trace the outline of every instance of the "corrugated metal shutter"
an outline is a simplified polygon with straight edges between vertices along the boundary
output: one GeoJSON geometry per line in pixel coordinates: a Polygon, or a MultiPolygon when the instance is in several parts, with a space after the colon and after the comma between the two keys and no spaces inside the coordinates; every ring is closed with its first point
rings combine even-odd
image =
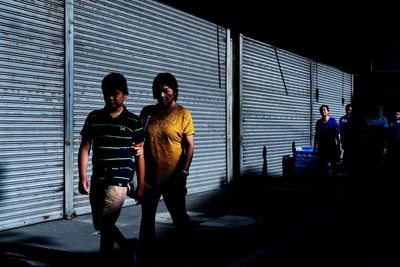
{"type": "Polygon", "coordinates": [[[310,94],[310,60],[281,49],[276,50],[269,45],[244,37],[242,56],[243,63],[242,70],[242,113],[243,163],[242,170],[243,174],[250,173],[261,174],[264,166],[263,155],[263,147],[266,146],[267,158],[267,174],[273,176],[282,174],[282,156],[292,154],[291,145],[294,140],[297,145],[305,145],[310,143],[310,125],[311,121],[310,94]]]}
{"type": "Polygon", "coordinates": [[[319,107],[325,104],[329,106],[329,112],[330,116],[335,118],[338,123],[341,116],[345,115],[345,108],[346,104],[351,103],[352,95],[352,75],[344,72],[336,68],[319,63],[314,62],[312,67],[313,69],[313,119],[313,137],[315,132],[315,122],[322,117],[319,112],[319,107]],[[319,95],[318,102],[316,96],[316,89],[318,89],[319,95]]]}
{"type": "MultiPolygon", "coordinates": [[[[226,30],[213,24],[157,2],[147,1],[75,1],[74,10],[75,27],[74,58],[75,91],[74,100],[74,133],[75,151],[78,152],[80,139],[79,133],[87,114],[92,110],[102,108],[103,102],[100,86],[102,78],[111,71],[120,72],[126,76],[130,93],[127,103],[127,108],[138,115],[143,106],[153,103],[151,87],[153,79],[158,72],[171,72],[176,76],[180,89],[178,102],[191,110],[196,129],[195,142],[196,149],[191,168],[188,183],[189,194],[216,188],[226,179],[226,123],[225,90],[226,30]]],[[[89,211],[87,197],[79,196],[75,187],[74,205],[79,214],[89,211]]],[[[78,179],[76,175],[74,185],[78,186],[78,179]]],[[[75,153],[75,171],[77,175],[76,155],[75,153]]]]}
{"type": "Polygon", "coordinates": [[[0,226],[1,230],[63,217],[63,138],[64,84],[63,79],[64,45],[63,41],[64,25],[64,3],[60,1],[0,1],[0,47],[0,169],[0,226]]]}

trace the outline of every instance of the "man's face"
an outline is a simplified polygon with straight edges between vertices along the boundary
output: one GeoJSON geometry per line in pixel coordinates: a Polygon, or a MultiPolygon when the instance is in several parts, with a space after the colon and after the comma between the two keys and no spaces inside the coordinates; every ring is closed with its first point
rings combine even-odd
{"type": "Polygon", "coordinates": [[[396,120],[400,120],[400,112],[395,112],[395,118],[396,120]]]}
{"type": "Polygon", "coordinates": [[[320,110],[321,117],[322,116],[327,116],[329,113],[328,109],[326,107],[322,107],[320,110]]]}
{"type": "Polygon", "coordinates": [[[348,107],[346,111],[347,115],[350,116],[352,112],[352,107],[348,107]]]}

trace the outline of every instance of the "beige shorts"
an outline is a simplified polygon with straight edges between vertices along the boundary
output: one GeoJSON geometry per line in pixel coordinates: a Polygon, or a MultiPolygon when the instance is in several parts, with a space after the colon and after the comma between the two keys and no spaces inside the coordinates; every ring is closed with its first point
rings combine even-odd
{"type": "Polygon", "coordinates": [[[92,211],[93,223],[95,230],[101,231],[111,227],[115,224],[118,219],[120,212],[125,200],[127,193],[127,187],[111,186],[104,186],[92,184],[90,192],[90,202],[92,211]]]}

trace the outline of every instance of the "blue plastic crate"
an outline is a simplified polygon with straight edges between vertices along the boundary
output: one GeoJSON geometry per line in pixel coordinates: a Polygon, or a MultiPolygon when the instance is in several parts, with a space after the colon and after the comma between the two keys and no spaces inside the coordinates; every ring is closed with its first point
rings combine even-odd
{"type": "Polygon", "coordinates": [[[297,175],[301,175],[313,173],[316,169],[317,160],[317,156],[313,153],[313,147],[311,146],[302,146],[296,148],[295,169],[295,174],[297,175]]]}
{"type": "Polygon", "coordinates": [[[299,156],[313,156],[313,146],[300,146],[302,147],[297,147],[296,150],[296,157],[299,156]]]}

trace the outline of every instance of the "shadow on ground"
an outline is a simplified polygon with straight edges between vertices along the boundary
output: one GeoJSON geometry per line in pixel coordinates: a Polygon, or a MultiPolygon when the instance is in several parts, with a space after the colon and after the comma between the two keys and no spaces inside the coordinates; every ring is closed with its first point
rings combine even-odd
{"type": "MultiPolygon", "coordinates": [[[[233,245],[222,253],[240,255],[242,259],[249,255],[254,255],[259,251],[264,251],[263,256],[253,256],[244,267],[265,266],[292,266],[301,264],[308,266],[398,266],[400,252],[400,220],[397,213],[400,200],[398,177],[383,173],[377,176],[366,175],[362,176],[342,175],[338,177],[327,177],[327,180],[321,181],[316,178],[302,177],[284,177],[274,178],[251,175],[243,178],[220,194],[191,206],[193,210],[223,211],[233,214],[242,214],[260,218],[262,222],[246,235],[245,239],[238,233],[226,242],[233,245]]],[[[219,233],[214,236],[210,236],[208,242],[217,251],[221,248],[217,238],[229,238],[219,233]]]]}
{"type": "MultiPolygon", "coordinates": [[[[297,265],[329,267],[338,266],[350,267],[361,266],[398,266],[400,261],[400,220],[397,213],[400,200],[398,177],[389,175],[377,176],[357,176],[343,175],[322,180],[306,177],[273,177],[251,175],[245,176],[223,189],[188,195],[188,207],[193,223],[194,246],[197,252],[197,266],[220,267],[297,266],[297,265]]],[[[0,266],[100,266],[96,253],[75,253],[42,248],[52,247],[51,240],[40,238],[23,236],[15,239],[25,242],[11,243],[0,242],[0,266]]],[[[179,266],[179,252],[174,228],[170,222],[157,222],[157,234],[160,250],[159,267],[179,266]]],[[[126,266],[122,259],[114,266],[126,266]]],[[[116,259],[121,259],[121,252],[116,250],[116,259]]]]}
{"type": "Polygon", "coordinates": [[[0,260],[0,265],[5,267],[12,266],[82,266],[86,265],[91,266],[95,266],[99,264],[97,261],[96,255],[72,253],[42,248],[34,245],[29,245],[10,243],[0,243],[0,251],[1,255],[0,260]]]}

